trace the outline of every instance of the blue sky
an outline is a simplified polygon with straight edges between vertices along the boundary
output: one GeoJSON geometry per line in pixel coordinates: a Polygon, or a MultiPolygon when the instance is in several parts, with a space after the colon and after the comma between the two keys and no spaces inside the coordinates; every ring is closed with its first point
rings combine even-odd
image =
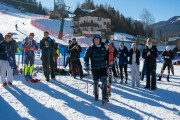
{"type": "MultiPolygon", "coordinates": [[[[168,20],[170,18],[174,16],[180,16],[180,0],[94,0],[95,4],[106,4],[106,2],[109,6],[109,4],[115,8],[115,9],[120,11],[123,15],[127,17],[131,17],[134,19],[139,19],[139,17],[142,12],[143,8],[145,8],[153,14],[156,22],[168,20]]],[[[74,11],[76,7],[78,2],[81,3],[85,0],[64,0],[66,4],[67,5],[71,7],[70,11],[74,11]]],[[[36,0],[42,2],[43,6],[45,6],[49,8],[53,8],[53,1],[55,0],[36,0]]]]}

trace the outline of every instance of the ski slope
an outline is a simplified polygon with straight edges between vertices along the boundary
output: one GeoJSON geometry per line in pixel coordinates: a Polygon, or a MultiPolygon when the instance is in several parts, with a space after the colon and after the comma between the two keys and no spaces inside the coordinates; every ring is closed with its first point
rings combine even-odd
{"type": "MultiPolygon", "coordinates": [[[[157,84],[158,89],[154,91],[149,90],[144,88],[145,84],[145,80],[141,82],[141,87],[131,87],[131,76],[129,75],[128,85],[124,84],[114,83],[112,85],[112,95],[110,98],[110,102],[107,106],[103,107],[100,102],[94,102],[93,91],[93,87],[92,76],[87,77],[82,80],[78,79],[74,79],[69,76],[56,76],[57,81],[46,82],[43,73],[39,72],[37,76],[41,79],[41,82],[35,84],[24,81],[23,75],[15,75],[14,78],[13,86],[8,86],[4,87],[0,85],[0,120],[63,120],[67,119],[78,120],[98,120],[103,119],[112,120],[159,120],[163,119],[170,120],[180,120],[180,116],[173,114],[173,107],[180,109],[180,66],[174,66],[175,70],[175,75],[170,77],[171,82],[167,82],[165,77],[159,82],[157,84]],[[90,92],[86,93],[86,85],[88,79],[88,87],[90,92]]],[[[21,41],[31,32],[35,32],[35,38],[38,42],[42,39],[43,35],[43,31],[41,31],[30,24],[31,18],[37,15],[26,13],[27,14],[21,13],[12,8],[8,7],[9,11],[4,14],[0,14],[0,32],[5,34],[9,32],[14,32],[14,37],[17,41],[21,41]],[[18,31],[15,30],[15,24],[18,24],[18,31]]],[[[158,62],[157,67],[157,73],[160,73],[160,71],[162,64],[158,62]]],[[[0,11],[2,6],[6,8],[8,6],[0,5],[0,11]]],[[[101,99],[101,89],[100,91],[99,98],[101,99]]],[[[59,43],[64,43],[63,41],[59,40],[59,43]]],[[[142,60],[140,66],[142,70],[142,60]]],[[[167,74],[167,71],[164,71],[165,75],[167,74]]]]}

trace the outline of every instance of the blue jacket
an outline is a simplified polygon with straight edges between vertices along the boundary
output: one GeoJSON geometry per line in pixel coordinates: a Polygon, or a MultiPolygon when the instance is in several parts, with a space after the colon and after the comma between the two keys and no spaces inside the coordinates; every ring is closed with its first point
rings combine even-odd
{"type": "Polygon", "coordinates": [[[119,65],[123,65],[128,64],[128,51],[127,47],[124,46],[124,49],[122,51],[119,47],[117,54],[119,54],[117,56],[119,59],[119,65]],[[123,55],[126,54],[126,56],[123,55]]]}

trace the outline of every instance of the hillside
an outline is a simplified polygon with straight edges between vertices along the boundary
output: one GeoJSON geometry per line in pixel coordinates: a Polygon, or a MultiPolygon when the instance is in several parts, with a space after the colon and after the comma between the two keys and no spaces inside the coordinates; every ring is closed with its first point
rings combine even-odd
{"type": "Polygon", "coordinates": [[[180,16],[175,16],[166,21],[162,21],[151,25],[149,27],[153,29],[154,32],[155,30],[155,33],[154,33],[157,37],[159,39],[164,39],[170,37],[175,37],[180,36],[180,16]]]}

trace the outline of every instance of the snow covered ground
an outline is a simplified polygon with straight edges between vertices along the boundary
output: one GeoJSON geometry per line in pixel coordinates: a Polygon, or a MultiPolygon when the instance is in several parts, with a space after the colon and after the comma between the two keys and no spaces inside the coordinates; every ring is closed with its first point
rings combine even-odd
{"type": "MultiPolygon", "coordinates": [[[[164,77],[161,82],[157,82],[158,89],[154,91],[144,89],[145,82],[141,81],[141,87],[131,87],[131,78],[129,75],[129,82],[126,86],[125,84],[113,83],[112,88],[112,95],[110,98],[110,103],[104,107],[101,105],[101,101],[97,102],[94,101],[93,92],[92,80],[89,79],[89,91],[90,92],[86,93],[86,83],[87,77],[82,80],[78,79],[74,79],[69,76],[57,76],[57,81],[51,81],[47,83],[44,78],[41,72],[37,76],[43,80],[39,83],[33,84],[34,83],[25,82],[22,75],[15,75],[13,85],[12,87],[4,87],[0,86],[0,120],[16,120],[23,119],[40,120],[44,120],[77,119],[108,119],[121,120],[130,119],[139,120],[143,119],[147,120],[156,119],[165,119],[169,120],[173,119],[177,120],[180,119],[180,116],[173,114],[172,108],[174,107],[180,109],[180,73],[179,75],[180,67],[175,65],[175,75],[170,77],[171,82],[167,82],[164,77]]],[[[158,63],[157,72],[159,74],[161,64],[158,63]]],[[[167,71],[164,72],[167,73],[167,71]]]]}
{"type": "MultiPolygon", "coordinates": [[[[38,77],[42,79],[41,83],[32,84],[34,83],[25,82],[22,75],[15,75],[14,78],[13,86],[8,86],[4,87],[0,85],[0,120],[22,120],[20,119],[29,120],[48,120],[79,119],[77,120],[92,119],[94,120],[99,119],[105,119],[124,120],[128,119],[135,120],[152,120],[157,119],[176,120],[180,120],[180,116],[173,114],[173,107],[180,109],[180,66],[175,66],[175,75],[170,77],[171,82],[167,82],[165,77],[159,82],[157,84],[158,89],[154,91],[144,89],[145,81],[141,81],[141,87],[131,87],[131,76],[129,75],[128,85],[116,83],[112,83],[112,95],[110,98],[110,103],[104,107],[101,105],[101,101],[97,102],[94,101],[93,92],[92,80],[86,77],[82,80],[78,79],[74,79],[69,76],[57,76],[57,81],[46,82],[42,73],[38,73],[38,77]],[[90,92],[86,93],[86,83],[87,79],[88,79],[89,91],[90,92]]],[[[17,41],[20,41],[26,37],[30,32],[34,32],[36,34],[35,39],[40,40],[43,36],[43,32],[38,29],[34,27],[30,24],[30,19],[34,15],[30,15],[18,12],[19,11],[14,12],[9,7],[9,12],[6,14],[0,14],[0,31],[4,34],[13,31],[17,41]],[[17,23],[19,27],[19,31],[16,31],[14,26],[17,23]],[[25,25],[22,25],[24,21],[25,25]]],[[[160,73],[160,71],[162,64],[158,62],[157,69],[157,73],[160,73]]],[[[163,73],[167,74],[167,70],[163,73]]],[[[142,61],[141,63],[141,69],[142,67],[142,61]]],[[[0,9],[2,5],[5,6],[0,4],[0,9]]],[[[58,41],[62,43],[62,41],[58,41]]]]}

